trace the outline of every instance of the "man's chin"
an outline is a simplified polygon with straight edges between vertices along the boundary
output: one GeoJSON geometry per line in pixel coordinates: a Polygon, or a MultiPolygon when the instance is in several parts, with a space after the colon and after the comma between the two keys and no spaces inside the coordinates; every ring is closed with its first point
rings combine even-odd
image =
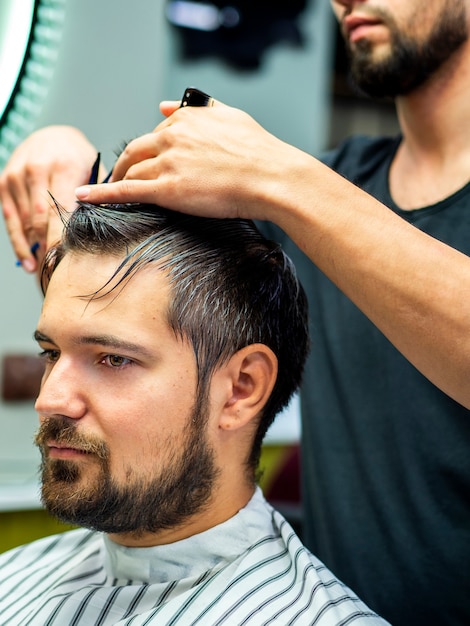
{"type": "Polygon", "coordinates": [[[60,510],[73,512],[80,506],[80,502],[89,501],[96,495],[93,485],[100,484],[99,475],[99,468],[85,467],[80,463],[53,459],[49,459],[42,464],[42,476],[41,499],[48,511],[57,517],[60,510]]]}
{"type": "Polygon", "coordinates": [[[79,476],[74,479],[69,475],[66,480],[55,477],[43,481],[41,491],[41,500],[44,506],[49,513],[60,521],[69,524],[90,527],[92,521],[101,505],[102,497],[90,486],[90,482],[85,476],[79,476]]]}

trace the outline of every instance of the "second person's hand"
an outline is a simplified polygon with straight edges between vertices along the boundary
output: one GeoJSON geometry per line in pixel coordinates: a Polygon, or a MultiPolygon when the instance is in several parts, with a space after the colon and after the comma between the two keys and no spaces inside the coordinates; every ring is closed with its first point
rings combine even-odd
{"type": "Polygon", "coordinates": [[[242,217],[254,219],[267,219],[272,204],[269,200],[273,187],[281,181],[287,157],[296,150],[270,134],[245,112],[216,102],[213,107],[188,107],[180,110],[178,102],[162,102],[161,111],[168,117],[151,132],[130,142],[116,162],[110,184],[80,187],[76,192],[78,198],[96,204],[106,202],[144,202],[157,204],[167,208],[208,217],[242,217]]]}
{"type": "Polygon", "coordinates": [[[7,231],[13,248],[18,260],[26,271],[33,272],[37,270],[41,260],[48,248],[59,239],[62,231],[62,224],[49,193],[63,208],[71,210],[75,206],[76,200],[74,190],[76,186],[86,182],[90,174],[90,169],[96,157],[96,149],[80,131],[68,126],[49,126],[34,132],[15,150],[0,177],[0,198],[7,231]]]}

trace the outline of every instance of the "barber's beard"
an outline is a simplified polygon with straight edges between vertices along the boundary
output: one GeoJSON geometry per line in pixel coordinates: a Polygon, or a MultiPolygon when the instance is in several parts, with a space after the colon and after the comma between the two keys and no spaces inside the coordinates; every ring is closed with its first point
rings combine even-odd
{"type": "Polygon", "coordinates": [[[176,447],[165,468],[159,467],[159,459],[156,455],[154,476],[140,476],[137,468],[130,468],[125,484],[118,484],[111,475],[109,451],[105,443],[80,436],[71,420],[66,418],[51,418],[43,422],[36,437],[36,442],[42,453],[42,502],[52,515],[64,522],[108,533],[129,533],[137,537],[147,532],[154,533],[160,530],[176,527],[203,509],[210,499],[214,482],[218,474],[213,453],[205,438],[205,402],[198,402],[188,422],[188,434],[180,449],[176,447]],[[91,458],[86,461],[86,475],[82,466],[79,462],[49,458],[45,443],[51,440],[87,451],[91,458]],[[84,485],[84,474],[88,483],[84,485]]]}
{"type": "Polygon", "coordinates": [[[403,34],[388,13],[377,11],[376,15],[382,19],[389,29],[391,40],[390,55],[379,60],[374,59],[373,44],[366,40],[360,40],[354,46],[346,45],[350,63],[350,69],[352,80],[360,91],[372,97],[394,97],[410,93],[425,83],[443,64],[453,53],[457,51],[468,38],[467,19],[465,6],[463,0],[449,0],[437,18],[433,29],[425,41],[417,41],[410,35],[403,34]]]}

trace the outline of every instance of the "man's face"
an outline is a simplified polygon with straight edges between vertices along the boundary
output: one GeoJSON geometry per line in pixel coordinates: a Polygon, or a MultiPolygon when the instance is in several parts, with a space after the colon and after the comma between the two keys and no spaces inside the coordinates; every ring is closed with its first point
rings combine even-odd
{"type": "Polygon", "coordinates": [[[173,333],[166,320],[169,294],[167,279],[154,268],[143,269],[126,284],[104,297],[89,301],[82,298],[102,287],[117,266],[120,259],[109,256],[67,254],[54,272],[48,288],[36,335],[44,354],[46,369],[36,407],[41,419],[36,441],[42,452],[43,500],[50,511],[65,521],[111,533],[126,533],[136,537],[182,525],[209,501],[217,471],[206,425],[208,416],[206,395],[196,394],[197,374],[194,354],[191,346],[173,333]]]}
{"type": "Polygon", "coordinates": [[[406,95],[423,84],[468,38],[467,0],[376,0],[366,1],[332,0],[333,9],[340,23],[350,61],[352,78],[359,88],[369,95],[378,97],[406,95]]]}

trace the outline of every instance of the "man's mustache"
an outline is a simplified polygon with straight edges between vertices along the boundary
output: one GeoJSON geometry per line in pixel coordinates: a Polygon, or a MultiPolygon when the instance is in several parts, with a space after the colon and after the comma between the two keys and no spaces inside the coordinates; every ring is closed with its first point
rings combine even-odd
{"type": "Polygon", "coordinates": [[[65,417],[58,417],[54,418],[48,418],[43,421],[34,439],[35,444],[43,450],[46,450],[49,443],[53,442],[88,453],[93,454],[104,460],[108,458],[108,448],[105,443],[97,438],[86,436],[79,432],[76,424],[65,417]]]}

